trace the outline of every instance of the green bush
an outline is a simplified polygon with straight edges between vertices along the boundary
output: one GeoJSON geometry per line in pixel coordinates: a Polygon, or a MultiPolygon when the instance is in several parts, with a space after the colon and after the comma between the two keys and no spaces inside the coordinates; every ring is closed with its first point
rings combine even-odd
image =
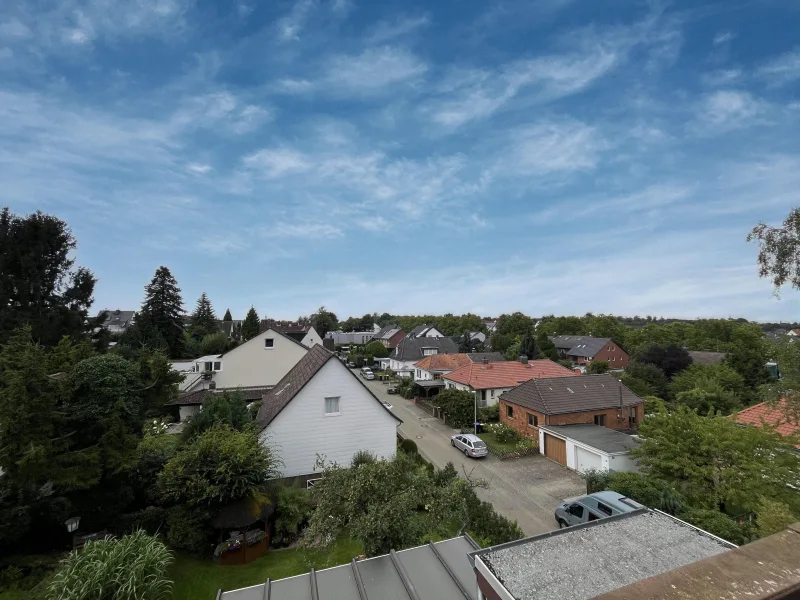
{"type": "Polygon", "coordinates": [[[358,450],[354,455],[351,462],[351,467],[357,467],[363,464],[371,464],[377,461],[377,457],[373,453],[368,450],[358,450]]]}
{"type": "Polygon", "coordinates": [[[132,513],[122,515],[113,529],[119,534],[125,534],[134,532],[141,529],[150,535],[154,535],[165,532],[167,519],[167,510],[161,507],[151,506],[142,510],[132,513]]]}
{"type": "Polygon", "coordinates": [[[431,400],[432,404],[439,406],[444,413],[447,424],[454,428],[458,428],[462,427],[471,428],[473,425],[475,414],[475,398],[473,394],[464,390],[447,389],[442,391],[431,400]]]}
{"type": "Polygon", "coordinates": [[[499,421],[499,403],[494,405],[485,407],[478,409],[478,421],[485,423],[494,423],[499,421]]]}
{"type": "Polygon", "coordinates": [[[740,524],[735,521],[723,513],[715,510],[705,509],[691,509],[678,516],[683,520],[718,537],[720,537],[736,545],[742,545],[747,543],[753,539],[754,535],[752,528],[749,524],[740,524]]]}
{"type": "MultiPolygon", "coordinates": [[[[503,543],[523,538],[524,534],[515,521],[510,520],[496,512],[491,503],[480,501],[474,489],[466,487],[464,493],[467,510],[467,530],[483,548],[484,547],[503,543]]],[[[451,474],[441,476],[444,477],[451,476],[451,474]]]]}
{"type": "Polygon", "coordinates": [[[276,545],[285,545],[297,539],[301,528],[309,519],[311,515],[312,501],[310,492],[297,486],[278,486],[276,493],[276,508],[274,520],[275,528],[275,537],[272,542],[276,545]]]}
{"type": "Polygon", "coordinates": [[[202,509],[194,509],[187,506],[176,506],[168,510],[167,523],[168,531],[167,539],[171,547],[181,550],[198,557],[208,557],[212,549],[213,530],[209,523],[210,515],[202,509]]]}
{"type": "Polygon", "coordinates": [[[650,508],[655,508],[671,514],[677,514],[682,508],[684,504],[683,498],[671,485],[664,481],[636,473],[605,471],[592,469],[582,474],[587,483],[587,493],[593,493],[606,490],[612,490],[650,508]]]}
{"type": "Polygon", "coordinates": [[[118,539],[110,537],[103,540],[89,542],[79,551],[74,551],[61,563],[61,567],[48,586],[48,600],[88,600],[100,598],[119,600],[168,600],[172,595],[172,583],[167,577],[167,570],[172,560],[172,554],[161,541],[141,531],[118,539]]]}
{"type": "Polygon", "coordinates": [[[487,426],[487,430],[494,435],[497,441],[502,444],[513,443],[518,441],[522,438],[519,432],[504,423],[492,423],[487,426]]]}
{"type": "Polygon", "coordinates": [[[400,444],[400,449],[405,453],[414,455],[418,454],[418,450],[417,445],[415,441],[411,439],[404,439],[400,444]]]}

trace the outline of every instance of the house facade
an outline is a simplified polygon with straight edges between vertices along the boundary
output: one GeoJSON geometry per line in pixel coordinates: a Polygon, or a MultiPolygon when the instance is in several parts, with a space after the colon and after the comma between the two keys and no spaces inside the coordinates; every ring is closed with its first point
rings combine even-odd
{"type": "Polygon", "coordinates": [[[406,338],[406,332],[397,326],[395,325],[389,325],[382,328],[374,335],[373,340],[378,341],[385,347],[391,350],[395,349],[402,340],[406,338]]]}
{"type": "Polygon", "coordinates": [[[415,363],[429,356],[441,354],[458,354],[458,346],[451,338],[445,337],[426,337],[418,338],[404,337],[389,356],[389,368],[401,377],[414,377],[416,370],[415,363]]]}
{"type": "Polygon", "coordinates": [[[262,320],[260,326],[261,331],[272,329],[290,337],[296,341],[309,348],[316,344],[322,344],[322,338],[317,332],[311,324],[307,323],[306,324],[288,321],[262,320]]]}
{"type": "Polygon", "coordinates": [[[578,376],[578,374],[548,359],[528,361],[529,360],[493,362],[485,359],[480,362],[474,362],[469,365],[442,376],[447,389],[457,389],[471,392],[477,394],[478,407],[484,407],[497,405],[501,395],[534,378],[551,377],[565,377],[578,376]]]}
{"type": "Polygon", "coordinates": [[[357,344],[361,345],[369,343],[375,336],[376,332],[372,331],[353,332],[331,331],[326,334],[326,338],[333,340],[334,345],[344,345],[357,344]]]}
{"type": "Polygon", "coordinates": [[[329,462],[349,465],[355,453],[366,449],[380,458],[392,459],[395,455],[397,440],[396,428],[401,422],[335,355],[316,344],[281,381],[264,395],[256,421],[261,429],[260,440],[270,445],[283,461],[283,477],[307,476],[322,471],[317,462],[318,456],[329,462]]]}
{"type": "Polygon", "coordinates": [[[106,309],[100,311],[97,316],[98,319],[104,317],[102,324],[111,334],[123,334],[135,321],[136,315],[136,311],[110,310],[106,309]]]}
{"type": "Polygon", "coordinates": [[[495,352],[488,353],[435,354],[427,356],[419,362],[414,363],[414,377],[415,381],[427,381],[440,379],[445,375],[469,365],[474,362],[504,362],[505,358],[502,354],[495,352]]]}
{"type": "Polygon", "coordinates": [[[444,334],[434,326],[421,325],[414,328],[408,335],[409,337],[416,338],[428,337],[431,338],[439,338],[444,337],[444,334]]]}
{"type": "MultiPolygon", "coordinates": [[[[499,399],[500,420],[527,437],[539,440],[540,426],[553,425],[592,424],[619,431],[636,430],[644,417],[644,401],[610,374],[535,379],[526,382],[503,394],[499,399]]],[[[553,441],[554,447],[562,445],[553,441]]]]}
{"type": "Polygon", "coordinates": [[[585,336],[561,335],[551,337],[560,358],[569,360],[576,364],[584,367],[589,365],[595,360],[608,362],[611,369],[621,369],[626,367],[629,361],[629,356],[626,351],[610,338],[600,338],[585,336]]]}

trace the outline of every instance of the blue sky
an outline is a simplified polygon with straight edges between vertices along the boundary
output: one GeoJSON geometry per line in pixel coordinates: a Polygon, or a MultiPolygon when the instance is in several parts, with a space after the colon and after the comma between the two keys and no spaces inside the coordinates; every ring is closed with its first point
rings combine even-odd
{"type": "Polygon", "coordinates": [[[757,278],[756,246],[745,244],[746,233],[759,219],[777,224],[800,199],[800,4],[793,0],[694,2],[539,0],[492,2],[366,2],[354,0],[298,0],[291,2],[180,0],[5,0],[0,6],[0,203],[21,214],[40,209],[67,220],[79,240],[78,261],[97,274],[96,307],[136,308],[144,285],[161,263],[173,270],[189,307],[204,289],[220,313],[228,306],[238,318],[253,303],[262,315],[294,318],[324,305],[343,317],[368,312],[497,314],[518,309],[534,315],[600,313],[800,319],[800,294],[787,289],[776,299],[768,282],[757,278]]]}

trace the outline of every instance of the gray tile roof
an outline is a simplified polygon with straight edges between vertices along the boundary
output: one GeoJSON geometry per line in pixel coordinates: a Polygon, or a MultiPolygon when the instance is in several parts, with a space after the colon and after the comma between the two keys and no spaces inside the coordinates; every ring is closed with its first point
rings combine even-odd
{"type": "Polygon", "coordinates": [[[106,309],[99,311],[97,317],[100,318],[105,314],[105,319],[102,325],[107,326],[126,327],[132,322],[136,315],[136,311],[118,310],[110,310],[106,309]]]}
{"type": "Polygon", "coordinates": [[[586,336],[562,335],[552,337],[551,340],[558,350],[566,351],[566,355],[577,356],[593,357],[607,344],[614,341],[610,338],[601,338],[586,336]]]}
{"type": "Polygon", "coordinates": [[[387,325],[379,330],[374,336],[373,339],[378,340],[385,339],[383,340],[388,340],[399,331],[402,329],[396,325],[387,325]]]}
{"type": "Polygon", "coordinates": [[[363,382],[338,360],[334,354],[319,344],[315,344],[305,355],[280,381],[263,396],[256,421],[262,430],[265,429],[331,358],[340,368],[344,369],[361,384],[376,401],[396,419],[402,422],[396,415],[387,409],[383,404],[363,382]]]}
{"type": "Polygon", "coordinates": [[[272,388],[265,386],[253,386],[251,387],[221,388],[209,389],[201,389],[179,395],[179,397],[166,404],[169,405],[185,406],[192,405],[202,405],[206,399],[206,395],[228,393],[241,393],[246,401],[249,402],[261,399],[264,394],[272,388]]]}
{"type": "Polygon", "coordinates": [[[728,551],[736,547],[664,513],[642,509],[629,513],[604,519],[471,553],[487,566],[512,596],[520,600],[585,600],[660,574],[728,551]]]}
{"type": "Polygon", "coordinates": [[[472,352],[465,354],[475,363],[480,363],[485,359],[489,362],[503,362],[506,360],[503,354],[496,352],[472,352]]]}
{"type": "Polygon", "coordinates": [[[471,538],[464,536],[363,560],[354,560],[348,564],[275,581],[268,581],[264,584],[222,593],[221,600],[312,600],[320,599],[341,600],[429,600],[476,600],[476,579],[467,554],[479,548],[471,538]]]}
{"type": "Polygon", "coordinates": [[[726,356],[726,353],[718,352],[696,351],[689,351],[688,354],[692,359],[693,363],[707,365],[711,365],[718,364],[725,360],[726,356]]]}
{"type": "Polygon", "coordinates": [[[564,377],[532,379],[499,396],[505,401],[525,407],[544,414],[563,414],[606,409],[618,407],[621,401],[623,407],[636,406],[644,401],[619,381],[607,373],[599,375],[585,375],[577,377],[564,377]]]}
{"type": "Polygon", "coordinates": [[[411,338],[407,337],[401,340],[391,355],[395,360],[408,361],[416,361],[421,360],[424,356],[423,348],[436,348],[440,354],[455,354],[459,352],[457,344],[450,337],[434,338],[411,338]]]}
{"type": "Polygon", "coordinates": [[[611,454],[627,452],[632,449],[637,447],[638,443],[634,437],[618,431],[594,424],[575,424],[571,425],[540,425],[541,429],[551,432],[563,437],[569,438],[611,454]]]}

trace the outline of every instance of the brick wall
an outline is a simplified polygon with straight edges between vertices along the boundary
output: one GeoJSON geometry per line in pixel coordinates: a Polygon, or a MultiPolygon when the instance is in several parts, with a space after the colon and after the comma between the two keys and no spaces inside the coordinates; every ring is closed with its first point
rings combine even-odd
{"type": "Polygon", "coordinates": [[[635,406],[636,418],[635,424],[631,425],[629,421],[631,407],[624,407],[623,412],[623,419],[618,419],[618,408],[547,416],[527,408],[500,400],[500,420],[518,431],[524,436],[538,439],[538,427],[528,425],[528,414],[536,416],[540,425],[594,424],[594,416],[599,415],[605,415],[605,421],[603,425],[607,428],[626,431],[632,429],[637,429],[644,416],[644,410],[643,403],[635,406]],[[508,406],[513,407],[513,417],[508,417],[508,406]]]}
{"type": "Polygon", "coordinates": [[[611,368],[622,368],[626,367],[629,361],[629,357],[627,353],[618,346],[614,341],[605,346],[594,356],[594,360],[607,361],[611,368]],[[613,350],[609,350],[609,348],[613,348],[613,350]]]}

